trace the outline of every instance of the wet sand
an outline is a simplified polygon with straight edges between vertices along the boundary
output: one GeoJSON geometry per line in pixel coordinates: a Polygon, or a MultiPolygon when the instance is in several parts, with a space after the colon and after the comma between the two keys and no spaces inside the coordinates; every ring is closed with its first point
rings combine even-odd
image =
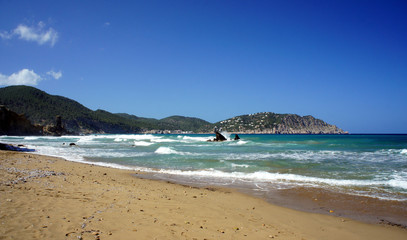
{"type": "Polygon", "coordinates": [[[253,189],[253,184],[242,181],[221,181],[217,182],[212,179],[207,179],[203,178],[197,179],[192,179],[188,177],[165,174],[150,173],[136,175],[141,178],[165,181],[186,185],[200,187],[207,187],[209,182],[215,187],[235,189],[240,192],[256,197],[261,198],[273,204],[286,207],[292,209],[313,213],[327,214],[333,216],[344,217],[368,223],[388,224],[401,227],[407,229],[407,201],[400,201],[375,198],[346,193],[329,189],[313,187],[291,187],[282,189],[276,188],[272,185],[268,186],[263,184],[261,188],[253,189]]]}
{"type": "MultiPolygon", "coordinates": [[[[368,224],[345,218],[299,211],[273,205],[262,199],[243,194],[234,190],[208,187],[199,188],[134,177],[135,172],[102,167],[66,161],[62,159],[26,153],[0,151],[0,239],[407,239],[407,230],[400,227],[383,224],[368,224]]],[[[334,195],[316,195],[323,202],[324,197],[334,199],[334,195]]],[[[304,191],[307,196],[314,197],[313,193],[304,191]]]]}
{"type": "Polygon", "coordinates": [[[407,229],[407,202],[401,201],[386,200],[362,196],[341,193],[319,188],[297,187],[298,188],[280,190],[272,193],[268,193],[266,199],[272,203],[294,209],[304,211],[324,214],[328,214],[333,216],[350,218],[368,223],[379,224],[388,224],[407,229]]]}

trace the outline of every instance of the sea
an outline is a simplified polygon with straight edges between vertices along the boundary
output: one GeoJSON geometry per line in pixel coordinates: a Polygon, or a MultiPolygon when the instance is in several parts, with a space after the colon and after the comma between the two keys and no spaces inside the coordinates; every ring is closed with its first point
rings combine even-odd
{"type": "Polygon", "coordinates": [[[321,188],[332,191],[387,200],[407,202],[407,135],[251,135],[241,134],[239,140],[233,140],[235,134],[223,133],[229,140],[222,142],[207,142],[215,137],[214,134],[168,135],[142,134],[128,134],[118,135],[110,134],[54,137],[46,136],[0,136],[0,143],[22,144],[31,149],[35,149],[34,153],[38,154],[61,157],[67,160],[146,173],[153,178],[187,184],[205,186],[238,186],[257,192],[266,192],[278,189],[287,189],[299,187],[321,188]]]}

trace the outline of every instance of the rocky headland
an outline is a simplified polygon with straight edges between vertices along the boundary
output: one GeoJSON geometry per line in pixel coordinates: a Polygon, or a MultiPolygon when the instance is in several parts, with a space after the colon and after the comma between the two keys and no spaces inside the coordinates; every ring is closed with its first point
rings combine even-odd
{"type": "Polygon", "coordinates": [[[334,125],[329,124],[319,119],[317,119],[312,116],[301,116],[294,114],[278,114],[270,112],[259,113],[239,116],[219,122],[218,126],[229,132],[248,134],[346,134],[348,133],[334,125]]]}

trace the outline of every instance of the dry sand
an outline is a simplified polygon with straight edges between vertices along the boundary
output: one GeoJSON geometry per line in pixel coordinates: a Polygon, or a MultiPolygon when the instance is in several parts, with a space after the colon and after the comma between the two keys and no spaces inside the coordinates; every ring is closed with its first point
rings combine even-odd
{"type": "Polygon", "coordinates": [[[407,230],[399,227],[384,225],[363,223],[348,219],[313,213],[306,213],[272,205],[263,200],[239,193],[229,189],[207,188],[196,188],[134,177],[134,172],[71,162],[56,158],[26,153],[0,151],[0,239],[407,239],[407,230]]]}

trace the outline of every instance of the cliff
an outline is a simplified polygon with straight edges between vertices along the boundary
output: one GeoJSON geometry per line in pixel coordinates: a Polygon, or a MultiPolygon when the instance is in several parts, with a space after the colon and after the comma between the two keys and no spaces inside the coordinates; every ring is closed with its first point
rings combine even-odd
{"type": "Polygon", "coordinates": [[[11,111],[4,106],[0,106],[0,135],[11,135],[15,136],[30,135],[43,135],[42,129],[43,130],[42,126],[32,125],[31,123],[24,115],[20,115],[16,113],[11,111]]]}

